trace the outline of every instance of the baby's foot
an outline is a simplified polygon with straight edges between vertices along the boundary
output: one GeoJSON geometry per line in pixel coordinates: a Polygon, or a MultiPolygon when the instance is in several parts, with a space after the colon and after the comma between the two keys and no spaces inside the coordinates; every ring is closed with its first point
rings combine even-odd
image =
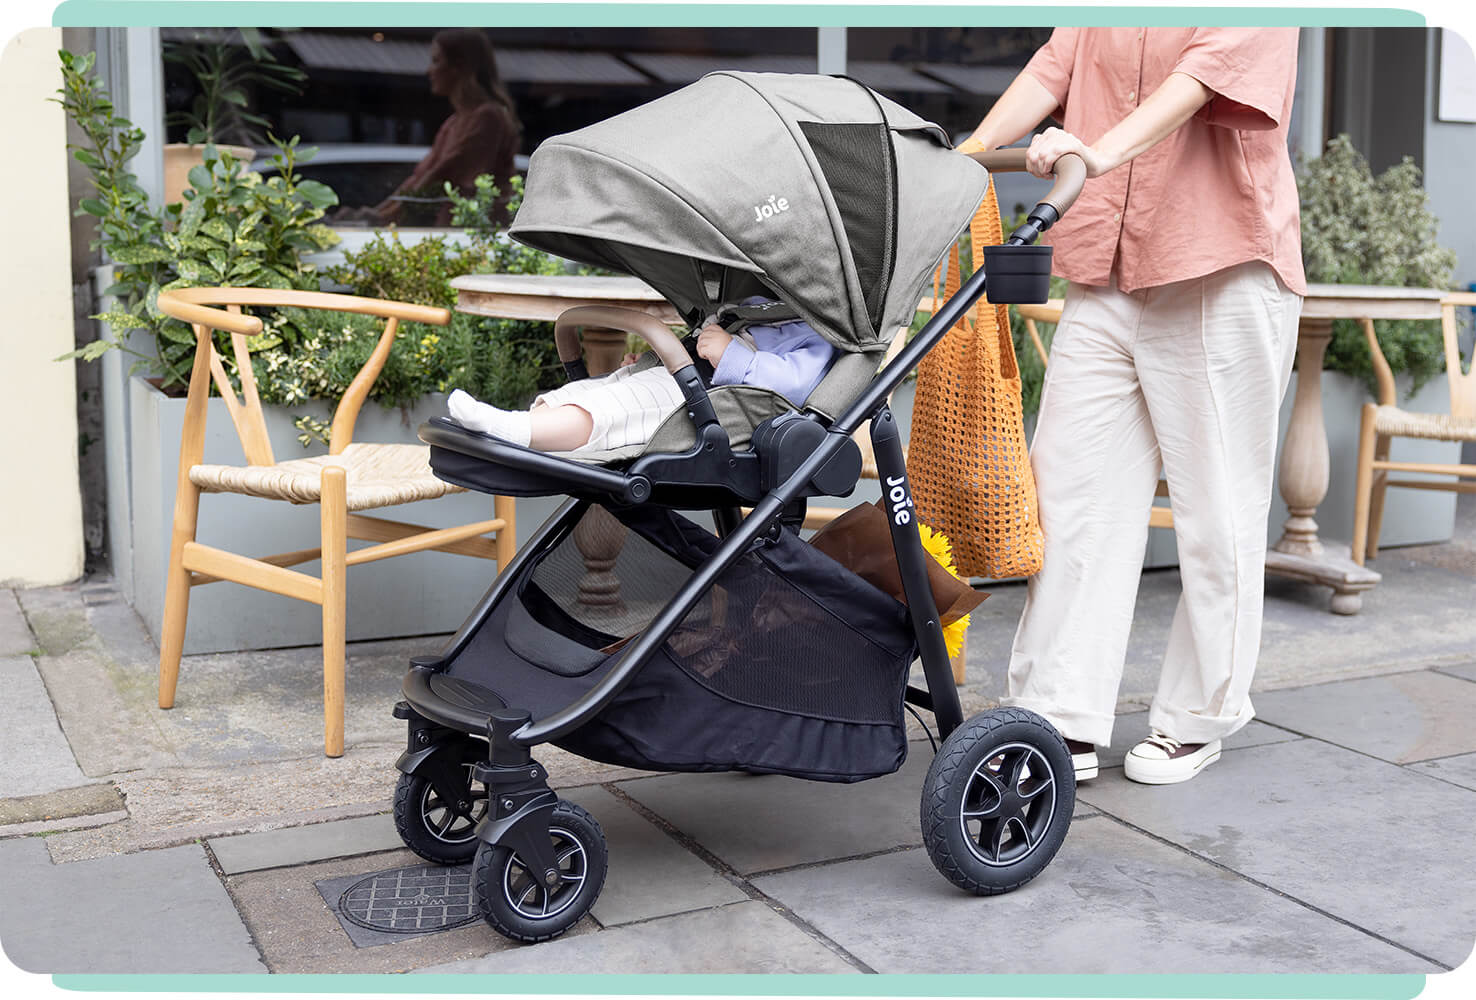
{"type": "Polygon", "coordinates": [[[453,419],[466,428],[493,436],[526,447],[531,443],[531,420],[527,412],[503,410],[477,400],[458,388],[448,398],[448,408],[453,419]]]}

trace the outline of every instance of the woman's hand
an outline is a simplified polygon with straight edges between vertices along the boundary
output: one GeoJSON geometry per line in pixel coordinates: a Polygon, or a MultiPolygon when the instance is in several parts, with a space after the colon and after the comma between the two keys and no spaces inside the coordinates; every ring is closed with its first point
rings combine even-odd
{"type": "Polygon", "coordinates": [[[1070,153],[1078,154],[1085,161],[1087,177],[1096,177],[1120,165],[1103,153],[1086,144],[1075,135],[1053,126],[1036,135],[1028,148],[1026,160],[1027,168],[1032,175],[1048,179],[1052,176],[1051,171],[1060,156],[1070,153]]]}
{"type": "Polygon", "coordinates": [[[631,352],[624,355],[620,364],[620,367],[627,367],[636,363],[639,359],[641,355],[631,352]]]}
{"type": "Polygon", "coordinates": [[[713,324],[705,327],[700,331],[697,341],[697,349],[699,356],[703,358],[716,367],[732,339],[730,335],[719,326],[713,324]]]}

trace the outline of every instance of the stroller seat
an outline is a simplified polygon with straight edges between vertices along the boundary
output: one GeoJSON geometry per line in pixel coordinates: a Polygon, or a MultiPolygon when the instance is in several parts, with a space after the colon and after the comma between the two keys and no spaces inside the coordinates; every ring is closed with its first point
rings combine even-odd
{"type": "MultiPolygon", "coordinates": [[[[751,504],[779,482],[823,440],[834,417],[868,386],[885,352],[843,352],[800,408],[772,390],[746,385],[701,386],[694,373],[683,385],[689,404],[672,411],[647,443],[600,451],[543,452],[468,429],[447,418],[435,418],[420,428],[420,437],[430,445],[430,466],[441,480],[470,489],[510,496],[569,495],[629,504],[651,501],[682,509],[751,504]]],[[[806,496],[847,496],[853,490],[863,468],[860,450],[852,442],[816,476],[806,496]]],[[[602,309],[597,314],[603,323],[626,323],[631,331],[684,352],[679,360],[690,361],[672,333],[648,315],[628,310],[602,309]]],[[[567,332],[589,308],[577,307],[564,313],[555,329],[565,331],[560,353],[567,351],[567,332]]],[[[571,376],[580,377],[583,365],[565,357],[571,376]]],[[[649,356],[638,363],[647,367],[660,362],[649,356]]]]}

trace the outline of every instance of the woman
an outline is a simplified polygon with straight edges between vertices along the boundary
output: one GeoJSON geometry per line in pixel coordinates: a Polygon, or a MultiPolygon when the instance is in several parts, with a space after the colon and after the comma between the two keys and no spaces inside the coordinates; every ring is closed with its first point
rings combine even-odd
{"type": "MultiPolygon", "coordinates": [[[[439,196],[446,181],[465,195],[473,194],[475,177],[492,173],[502,192],[495,221],[504,221],[509,180],[514,172],[514,158],[521,141],[521,129],[511,97],[499,79],[493,49],[484,31],[473,28],[444,29],[433,37],[427,74],[432,93],[450,100],[454,113],[439,127],[430,151],[394,193],[372,209],[382,223],[400,222],[404,204],[396,196],[427,190],[439,196]]],[[[440,207],[436,225],[450,225],[450,205],[440,207]]]]}
{"type": "Polygon", "coordinates": [[[1289,378],[1304,282],[1301,264],[1297,191],[1285,142],[1295,78],[1297,29],[1183,28],[1058,28],[981,122],[970,144],[987,149],[1016,142],[1050,113],[1063,123],[1033,138],[1027,158],[1030,172],[1045,177],[1060,154],[1077,153],[1086,163],[1089,180],[1073,210],[1054,228],[1055,271],[1072,282],[1053,345],[1032,452],[1045,544],[1043,571],[1032,579],[1010,659],[1008,703],[1048,717],[1068,741],[1079,780],[1097,775],[1096,747],[1109,742],[1159,467],[1166,472],[1173,511],[1183,587],[1150,717],[1151,736],[1129,751],[1125,776],[1155,785],[1188,780],[1219,757],[1221,741],[1253,717],[1248,695],[1260,639],[1265,549],[1279,406],[1289,378]]]}

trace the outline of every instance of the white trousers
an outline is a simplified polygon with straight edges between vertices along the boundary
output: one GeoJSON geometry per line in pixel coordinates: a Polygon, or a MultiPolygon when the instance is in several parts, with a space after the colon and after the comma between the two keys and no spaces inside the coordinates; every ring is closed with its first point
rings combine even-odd
{"type": "Polygon", "coordinates": [[[1265,549],[1280,401],[1289,381],[1301,302],[1264,262],[1249,262],[1200,278],[1126,294],[1114,288],[1071,287],[1054,340],[1031,455],[1044,538],[1044,567],[1030,582],[1010,661],[1007,703],[1042,713],[1068,739],[1109,745],[1148,530],[1148,515],[1161,467],[1166,474],[1175,524],[1182,588],[1149,721],[1152,728],[1186,743],[1208,742],[1236,731],[1254,715],[1248,695],[1256,663],[1262,623],[1265,549]]]}

